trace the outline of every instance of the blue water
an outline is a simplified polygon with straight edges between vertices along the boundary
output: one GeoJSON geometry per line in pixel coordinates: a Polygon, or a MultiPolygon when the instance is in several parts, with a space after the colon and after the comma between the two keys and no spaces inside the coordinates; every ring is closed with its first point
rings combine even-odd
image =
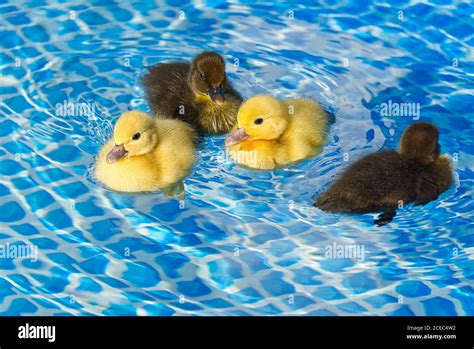
{"type": "Polygon", "coordinates": [[[130,1],[26,1],[0,0],[1,69],[0,102],[0,245],[37,246],[38,258],[0,258],[0,315],[191,315],[250,315],[283,314],[331,315],[474,315],[474,255],[473,212],[474,126],[473,6],[466,0],[397,1],[396,7],[387,1],[288,1],[278,5],[270,1],[171,1],[157,3],[130,1]],[[216,50],[225,56],[229,76],[244,97],[268,92],[280,97],[305,96],[315,98],[336,116],[328,144],[320,156],[284,170],[258,173],[235,165],[223,154],[224,136],[206,137],[199,152],[199,162],[185,182],[186,196],[184,203],[159,193],[144,195],[117,194],[98,185],[91,176],[91,166],[101,145],[111,136],[113,124],[120,114],[130,109],[148,110],[139,78],[146,67],[169,59],[189,59],[201,50],[216,50]],[[412,115],[396,116],[382,115],[380,105],[390,102],[419,103],[421,120],[439,125],[442,151],[453,157],[456,181],[438,200],[421,207],[406,206],[385,228],[372,226],[375,215],[331,215],[310,207],[313,198],[330,184],[352,160],[385,147],[396,147],[402,131],[417,118],[412,115]],[[324,252],[332,245],[364,247],[364,258],[329,258],[324,252]],[[59,113],[57,103],[93,104],[95,112],[89,115],[59,113]]]}

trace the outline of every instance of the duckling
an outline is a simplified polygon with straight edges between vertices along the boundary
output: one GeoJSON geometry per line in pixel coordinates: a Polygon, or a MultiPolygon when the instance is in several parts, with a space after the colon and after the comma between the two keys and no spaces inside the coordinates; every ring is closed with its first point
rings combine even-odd
{"type": "Polygon", "coordinates": [[[182,180],[190,171],[195,161],[195,144],[196,136],[194,130],[187,124],[181,121],[168,119],[164,120],[156,119],[141,111],[131,111],[123,114],[118,120],[114,128],[113,138],[104,145],[99,154],[95,166],[95,178],[109,188],[116,191],[125,192],[146,192],[168,187],[182,180]]]}
{"type": "Polygon", "coordinates": [[[142,80],[146,91],[148,101],[154,114],[163,118],[175,118],[189,123],[198,131],[210,134],[226,133],[234,126],[238,110],[242,100],[240,94],[234,90],[226,75],[224,59],[217,53],[210,51],[199,53],[191,63],[180,62],[162,63],[152,66],[142,80]]]}
{"type": "Polygon", "coordinates": [[[401,139],[399,153],[393,150],[384,151],[368,155],[357,161],[353,164],[332,184],[328,190],[317,198],[313,205],[323,210],[335,213],[359,213],[382,212],[374,222],[378,225],[383,225],[392,221],[398,207],[414,201],[417,205],[423,205],[433,200],[450,187],[453,178],[451,162],[448,157],[440,154],[440,147],[438,142],[439,132],[436,126],[430,123],[420,122],[409,126],[405,131],[401,139]]]}
{"type": "Polygon", "coordinates": [[[248,167],[268,170],[314,156],[326,142],[326,133],[328,122],[328,117],[325,111],[316,103],[308,99],[289,99],[281,101],[269,95],[257,95],[244,102],[238,112],[236,127],[226,140],[228,154],[237,162],[248,167]]]}

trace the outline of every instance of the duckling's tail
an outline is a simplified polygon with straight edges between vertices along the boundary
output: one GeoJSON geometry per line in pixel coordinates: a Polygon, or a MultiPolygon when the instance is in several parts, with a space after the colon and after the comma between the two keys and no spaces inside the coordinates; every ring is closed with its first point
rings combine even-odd
{"type": "Polygon", "coordinates": [[[340,194],[340,193],[330,191],[322,194],[314,201],[313,206],[318,208],[324,211],[332,213],[355,213],[370,212],[370,209],[368,207],[360,206],[360,204],[349,201],[348,197],[340,194]]]}
{"type": "Polygon", "coordinates": [[[324,211],[336,213],[340,213],[343,212],[335,199],[326,193],[324,193],[321,195],[314,201],[313,206],[318,208],[324,211]]]}

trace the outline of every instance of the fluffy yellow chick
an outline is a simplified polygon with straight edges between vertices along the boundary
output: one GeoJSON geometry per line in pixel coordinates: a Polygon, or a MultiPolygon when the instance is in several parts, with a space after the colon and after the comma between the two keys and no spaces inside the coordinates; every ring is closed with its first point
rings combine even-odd
{"type": "Polygon", "coordinates": [[[195,161],[195,143],[196,136],[192,128],[185,123],[177,120],[167,119],[163,120],[151,118],[148,114],[138,111],[131,111],[123,114],[118,120],[115,126],[113,138],[102,147],[95,165],[95,176],[97,180],[112,190],[124,192],[146,192],[168,187],[184,178],[190,171],[195,161]]]}
{"type": "Polygon", "coordinates": [[[234,130],[226,140],[227,151],[236,162],[249,167],[259,169],[271,169],[314,156],[326,142],[326,132],[329,119],[325,111],[316,103],[308,99],[289,99],[281,101],[269,95],[257,95],[246,101],[239,110],[237,117],[237,124],[234,130]]]}

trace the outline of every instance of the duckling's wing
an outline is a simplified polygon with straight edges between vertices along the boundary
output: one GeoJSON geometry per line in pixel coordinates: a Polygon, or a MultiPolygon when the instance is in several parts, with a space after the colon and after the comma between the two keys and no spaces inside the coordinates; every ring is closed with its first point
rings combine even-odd
{"type": "Polygon", "coordinates": [[[427,203],[436,199],[439,195],[439,190],[437,184],[424,176],[420,175],[417,179],[416,184],[416,205],[423,205],[427,203]]]}
{"type": "Polygon", "coordinates": [[[149,69],[148,73],[143,76],[142,81],[150,107],[154,114],[163,117],[173,117],[178,111],[179,106],[184,105],[188,98],[190,91],[188,86],[187,79],[190,67],[190,63],[178,62],[161,63],[154,66],[149,69]]]}
{"type": "Polygon", "coordinates": [[[452,164],[447,156],[442,156],[434,163],[425,167],[417,178],[415,187],[416,195],[416,199],[415,201],[417,205],[423,205],[438,198],[441,193],[448,189],[452,182],[453,178],[452,164]]]}

